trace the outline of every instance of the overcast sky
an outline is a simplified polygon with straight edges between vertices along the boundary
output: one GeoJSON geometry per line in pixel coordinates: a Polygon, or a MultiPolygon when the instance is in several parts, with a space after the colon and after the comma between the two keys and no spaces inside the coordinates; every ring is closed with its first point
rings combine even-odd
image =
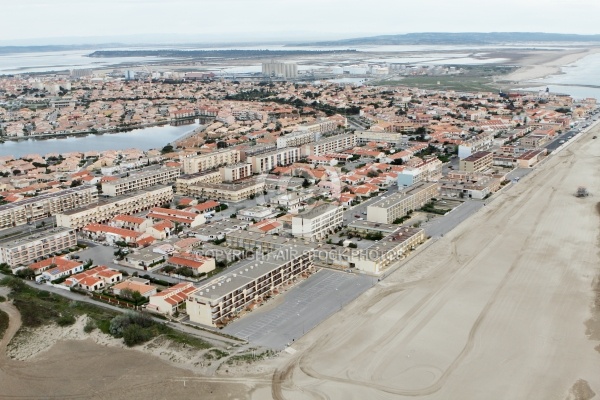
{"type": "Polygon", "coordinates": [[[64,42],[57,38],[90,37],[130,38],[134,35],[165,35],[165,41],[178,41],[213,42],[218,41],[289,40],[343,38],[385,34],[432,31],[457,32],[522,31],[594,34],[599,32],[600,0],[344,0],[44,0],[0,0],[0,44],[37,44],[41,42],[23,39],[44,38],[44,42],[64,42]]]}

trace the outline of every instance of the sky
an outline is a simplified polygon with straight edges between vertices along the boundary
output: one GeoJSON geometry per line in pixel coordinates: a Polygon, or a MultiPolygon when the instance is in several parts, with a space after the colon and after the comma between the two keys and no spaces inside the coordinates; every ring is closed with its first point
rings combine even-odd
{"type": "Polygon", "coordinates": [[[113,41],[193,42],[200,43],[216,42],[291,41],[335,39],[415,32],[538,32],[600,34],[597,18],[600,13],[600,0],[341,0],[44,0],[0,0],[0,45],[70,44],[113,41]]]}

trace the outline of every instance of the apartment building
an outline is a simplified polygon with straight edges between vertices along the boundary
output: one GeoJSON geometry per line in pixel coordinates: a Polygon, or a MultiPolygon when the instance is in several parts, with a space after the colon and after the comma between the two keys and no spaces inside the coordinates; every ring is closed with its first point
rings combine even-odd
{"type": "Polygon", "coordinates": [[[12,267],[28,265],[35,261],[45,257],[51,254],[60,252],[71,247],[76,246],[77,242],[75,231],[67,228],[58,227],[40,231],[36,230],[33,234],[28,232],[15,236],[0,241],[0,263],[5,263],[12,267]]]}
{"type": "Polygon", "coordinates": [[[493,163],[493,153],[481,151],[473,154],[459,161],[459,168],[461,171],[472,172],[482,172],[487,170],[492,167],[493,163]]]}
{"type": "Polygon", "coordinates": [[[188,195],[190,192],[188,187],[203,183],[222,183],[222,173],[218,170],[212,170],[210,171],[205,171],[193,174],[188,174],[180,176],[176,181],[176,190],[178,194],[184,195],[188,195]]]}
{"type": "Polygon", "coordinates": [[[98,193],[95,186],[80,186],[53,193],[44,194],[26,199],[13,203],[0,206],[0,229],[11,227],[37,221],[56,214],[77,208],[84,207],[97,201],[98,197],[98,193]]]}
{"type": "Polygon", "coordinates": [[[313,142],[319,138],[318,134],[309,130],[303,131],[296,131],[286,135],[281,136],[277,138],[277,148],[279,149],[287,147],[297,147],[309,143],[313,142]]]}
{"type": "Polygon", "coordinates": [[[439,196],[438,184],[422,182],[402,190],[367,207],[367,221],[381,223],[391,224],[397,219],[405,216],[409,211],[421,208],[433,198],[439,196]]]}
{"type": "Polygon", "coordinates": [[[432,157],[427,159],[421,164],[415,167],[406,167],[403,171],[398,174],[397,182],[399,188],[403,187],[407,187],[420,182],[427,181],[438,181],[442,176],[442,162],[436,157],[432,157]]]}
{"type": "Polygon", "coordinates": [[[81,209],[73,210],[61,213],[56,215],[57,225],[74,229],[78,231],[87,225],[93,223],[106,223],[119,214],[125,214],[129,215],[138,213],[149,209],[155,207],[170,203],[173,199],[173,189],[169,186],[159,186],[145,189],[123,196],[109,197],[101,199],[94,204],[81,209]]]}
{"type": "Polygon", "coordinates": [[[290,78],[296,78],[298,74],[298,68],[296,63],[285,63],[272,61],[267,63],[262,63],[262,74],[269,77],[290,78]]]}
{"type": "Polygon", "coordinates": [[[270,296],[277,293],[282,286],[291,285],[299,276],[307,276],[314,271],[313,254],[311,247],[296,245],[292,245],[283,247],[268,254],[260,260],[253,260],[244,262],[230,273],[213,280],[199,287],[197,291],[189,295],[186,305],[186,309],[191,321],[210,326],[224,326],[234,317],[253,304],[257,304],[265,300],[270,296]]]}
{"type": "Polygon", "coordinates": [[[254,206],[237,211],[237,219],[248,221],[259,221],[275,217],[278,213],[278,210],[273,208],[262,206],[254,206]]]}
{"type": "Polygon", "coordinates": [[[265,173],[279,166],[286,166],[298,161],[300,157],[300,152],[298,148],[294,147],[289,147],[276,150],[261,154],[248,157],[248,161],[252,166],[253,172],[260,174],[265,173]]]}
{"type": "Polygon", "coordinates": [[[355,132],[356,142],[357,145],[364,145],[370,142],[381,142],[388,143],[398,148],[403,142],[403,135],[400,133],[380,131],[358,131],[360,132],[355,132]]]}
{"type": "Polygon", "coordinates": [[[327,204],[322,204],[310,210],[297,215],[293,216],[292,221],[292,235],[296,237],[300,237],[316,241],[324,239],[328,234],[333,233],[335,229],[342,226],[343,218],[343,207],[327,204]]]}
{"type": "Polygon", "coordinates": [[[464,141],[458,148],[458,154],[459,158],[463,159],[468,157],[475,153],[482,151],[487,151],[491,149],[494,143],[494,134],[489,132],[485,132],[464,141]]]}
{"type": "Polygon", "coordinates": [[[302,156],[320,156],[329,153],[333,153],[343,151],[355,147],[356,143],[356,136],[353,134],[342,134],[319,140],[313,143],[306,144],[301,147],[302,156]]]}
{"type": "Polygon", "coordinates": [[[311,132],[315,134],[315,136],[317,141],[321,135],[326,133],[333,132],[337,129],[338,121],[334,119],[330,118],[321,118],[314,122],[298,126],[298,131],[305,132],[311,132]]]}
{"type": "Polygon", "coordinates": [[[175,181],[181,174],[181,170],[178,168],[172,168],[166,167],[149,171],[145,171],[112,181],[104,182],[102,185],[102,191],[104,195],[111,196],[117,196],[143,189],[159,184],[167,184],[175,181]]]}
{"type": "Polygon", "coordinates": [[[242,229],[229,232],[225,235],[226,242],[229,247],[236,248],[241,248],[253,251],[256,253],[268,253],[283,247],[295,244],[308,245],[308,244],[304,239],[298,238],[290,238],[249,231],[242,229]]]}
{"type": "Polygon", "coordinates": [[[236,149],[225,149],[219,151],[190,157],[183,160],[183,170],[185,174],[194,174],[203,171],[214,169],[223,166],[233,164],[240,162],[240,152],[236,149]]]}
{"type": "Polygon", "coordinates": [[[254,178],[250,178],[245,180],[234,183],[222,183],[218,184],[214,183],[204,183],[189,187],[189,195],[194,196],[199,196],[219,200],[236,202],[250,198],[252,196],[262,193],[265,187],[265,182],[254,178]]]}
{"type": "Polygon", "coordinates": [[[252,165],[247,163],[239,163],[230,165],[220,168],[221,177],[223,182],[232,182],[247,178],[252,176],[252,165]]]}

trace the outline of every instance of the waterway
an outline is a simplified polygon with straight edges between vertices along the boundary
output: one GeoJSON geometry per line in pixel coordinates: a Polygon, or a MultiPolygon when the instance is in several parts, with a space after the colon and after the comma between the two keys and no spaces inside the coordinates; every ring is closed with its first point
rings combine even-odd
{"type": "Polygon", "coordinates": [[[0,155],[11,155],[18,158],[30,154],[37,154],[44,155],[50,153],[59,153],[112,150],[122,150],[132,148],[144,150],[159,149],[194,130],[201,125],[197,121],[192,124],[177,126],[166,125],[137,129],[128,132],[114,133],[107,133],[99,135],[87,135],[46,139],[27,139],[16,141],[10,141],[0,144],[0,155]]]}

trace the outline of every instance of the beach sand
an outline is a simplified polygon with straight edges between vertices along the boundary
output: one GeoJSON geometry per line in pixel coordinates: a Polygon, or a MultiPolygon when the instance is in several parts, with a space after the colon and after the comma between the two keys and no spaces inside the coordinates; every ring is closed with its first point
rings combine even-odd
{"type": "Polygon", "coordinates": [[[474,216],[412,259],[402,268],[295,343],[296,354],[290,355],[274,375],[272,387],[259,388],[252,398],[301,399],[398,399],[415,397],[431,399],[585,399],[591,392],[600,393],[599,314],[592,318],[593,283],[600,273],[598,192],[587,198],[576,198],[574,194],[580,184],[598,190],[600,183],[598,164],[600,142],[587,133],[515,185],[500,193],[474,216]]]}
{"type": "Polygon", "coordinates": [[[510,74],[498,77],[499,81],[510,83],[525,83],[537,79],[543,78],[561,73],[561,68],[567,65],[574,63],[583,58],[589,55],[594,54],[600,51],[598,48],[586,48],[588,49],[573,50],[558,52],[560,51],[544,51],[532,52],[520,58],[517,64],[521,66],[520,68],[510,74]]]}

